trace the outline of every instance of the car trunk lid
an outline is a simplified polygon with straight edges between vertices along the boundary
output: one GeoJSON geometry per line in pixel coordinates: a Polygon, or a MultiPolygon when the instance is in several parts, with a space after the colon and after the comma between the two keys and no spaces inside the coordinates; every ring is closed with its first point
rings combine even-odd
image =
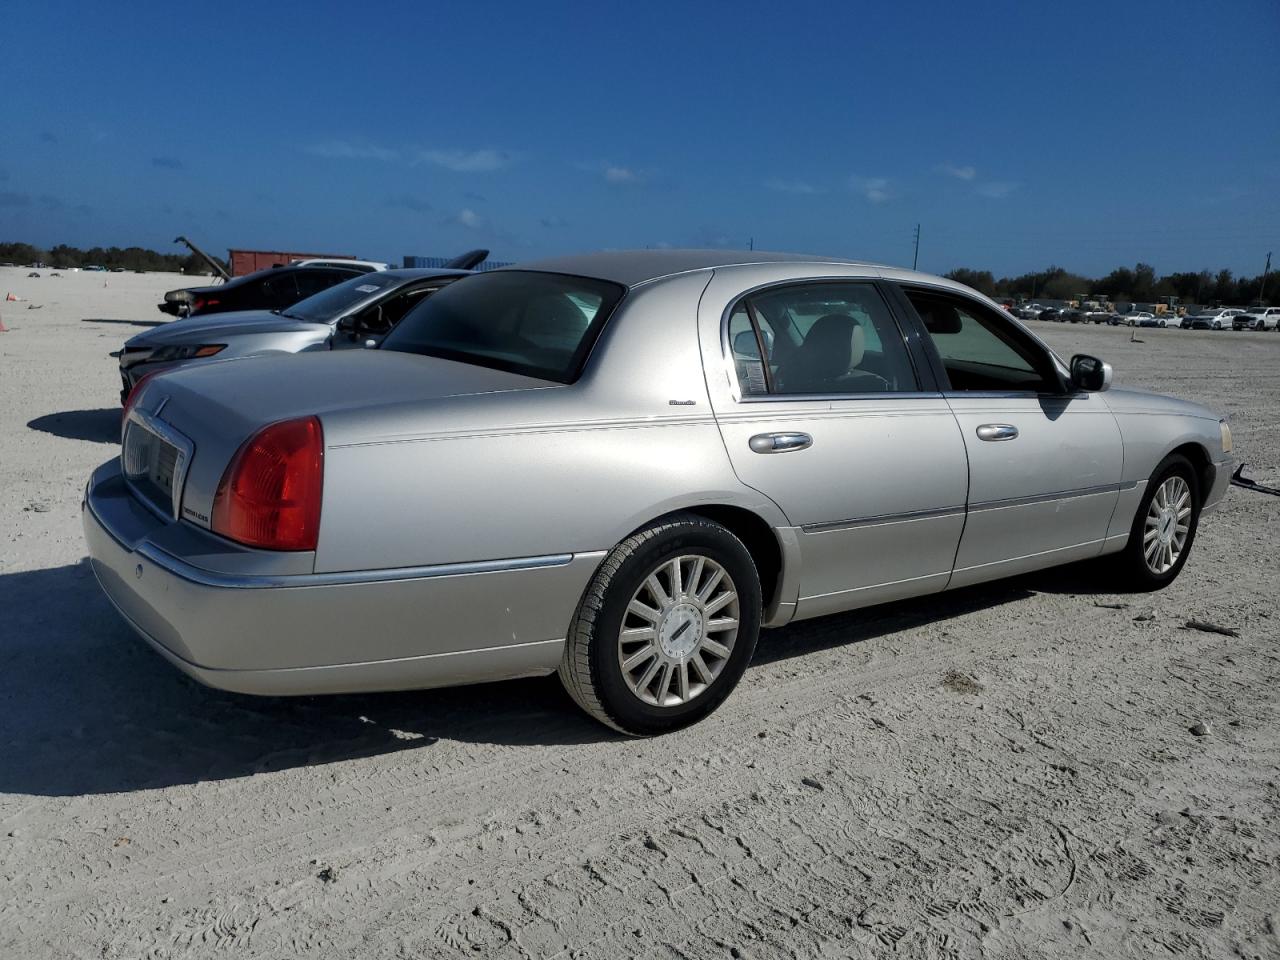
{"type": "Polygon", "coordinates": [[[341,421],[348,436],[334,435],[326,428],[326,445],[350,441],[351,423],[376,410],[486,394],[556,388],[560,385],[507,372],[441,359],[409,354],[369,350],[252,357],[190,366],[155,378],[138,403],[139,413],[158,419],[192,445],[179,516],[207,528],[217,487],[225,468],[241,444],[262,427],[278,421],[317,415],[324,426],[329,415],[341,421]]]}

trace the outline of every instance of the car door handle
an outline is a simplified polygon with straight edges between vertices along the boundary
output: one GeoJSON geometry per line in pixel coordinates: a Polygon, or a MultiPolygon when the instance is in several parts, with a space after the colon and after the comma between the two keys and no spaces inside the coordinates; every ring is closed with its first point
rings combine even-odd
{"type": "Polygon", "coordinates": [[[813,438],[807,433],[793,432],[795,433],[769,433],[752,436],[749,441],[749,447],[754,452],[764,454],[770,454],[802,450],[812,446],[813,438]]]}
{"type": "Polygon", "coordinates": [[[992,442],[1011,440],[1018,437],[1019,431],[1015,426],[1007,424],[984,424],[977,427],[976,433],[980,440],[992,442]]]}

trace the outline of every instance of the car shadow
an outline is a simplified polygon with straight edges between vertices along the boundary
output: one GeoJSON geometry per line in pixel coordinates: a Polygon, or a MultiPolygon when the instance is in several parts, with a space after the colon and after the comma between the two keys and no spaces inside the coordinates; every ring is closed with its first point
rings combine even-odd
{"type": "Polygon", "coordinates": [[[157,320],[153,321],[101,318],[82,318],[81,322],[87,323],[104,324],[124,325],[147,328],[160,326],[172,322],[168,320],[157,320]]]}
{"type": "Polygon", "coordinates": [[[66,411],[37,417],[27,423],[28,428],[68,439],[104,443],[119,443],[121,431],[121,409],[117,407],[91,410],[66,411]]]}
{"type": "MultiPolygon", "coordinates": [[[[249,697],[205,688],[181,674],[134,636],[101,593],[87,559],[75,565],[0,574],[0,609],[6,610],[6,631],[0,647],[0,793],[61,796],[122,792],[224,779],[404,751],[427,750],[441,739],[505,745],[571,745],[614,739],[618,736],[579,712],[553,676],[430,691],[298,698],[249,697]]],[[[798,623],[763,635],[753,666],[866,640],[1025,598],[1032,591],[1016,581],[798,623]]]]}

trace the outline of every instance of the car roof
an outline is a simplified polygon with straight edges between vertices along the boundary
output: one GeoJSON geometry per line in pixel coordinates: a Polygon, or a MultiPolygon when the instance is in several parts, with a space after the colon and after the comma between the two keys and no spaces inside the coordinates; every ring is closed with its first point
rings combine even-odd
{"type": "Polygon", "coordinates": [[[531,270],[590,277],[615,282],[628,287],[678,274],[721,267],[776,263],[826,263],[877,267],[881,265],[840,258],[775,252],[692,249],[663,249],[659,250],[610,251],[552,258],[516,264],[499,270],[531,270]]]}

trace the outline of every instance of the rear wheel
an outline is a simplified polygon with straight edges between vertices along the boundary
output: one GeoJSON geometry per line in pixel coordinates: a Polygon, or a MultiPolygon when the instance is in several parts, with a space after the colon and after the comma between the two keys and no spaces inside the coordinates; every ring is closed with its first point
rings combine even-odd
{"type": "Polygon", "coordinates": [[[1134,520],[1126,547],[1115,559],[1115,570],[1123,587],[1135,590],[1154,590],[1163,588],[1175,579],[1185,564],[1196,534],[1200,509],[1199,481],[1193,465],[1181,454],[1172,454],[1161,463],[1151,477],[1134,520]]]}
{"type": "Polygon", "coordinates": [[[677,515],[628,537],[606,557],[588,587],[571,624],[559,673],[566,690],[585,712],[618,731],[637,736],[660,734],[692,724],[713,712],[736,686],[752,657],[759,632],[761,591],[758,573],[748,550],[729,529],[695,515],[677,515]]]}

